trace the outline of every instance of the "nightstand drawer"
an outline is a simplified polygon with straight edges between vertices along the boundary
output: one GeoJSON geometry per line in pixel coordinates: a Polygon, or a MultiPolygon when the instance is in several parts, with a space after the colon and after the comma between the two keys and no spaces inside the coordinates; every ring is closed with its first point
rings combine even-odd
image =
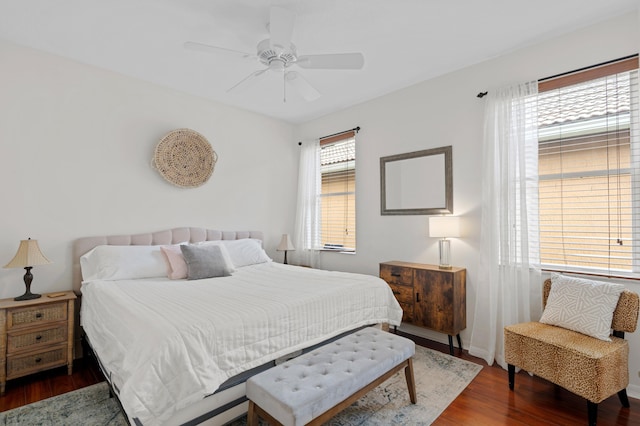
{"type": "Polygon", "coordinates": [[[67,358],[67,345],[64,344],[45,351],[16,356],[11,356],[7,357],[7,380],[28,374],[58,366],[66,365],[68,361],[67,358]]]}
{"type": "Polygon", "coordinates": [[[52,303],[22,308],[7,309],[7,329],[10,330],[14,328],[48,322],[65,321],[67,320],[67,302],[52,303]]]}
{"type": "Polygon", "coordinates": [[[393,284],[389,284],[393,294],[400,303],[407,303],[413,304],[413,286],[408,286],[393,284]]]}
{"type": "Polygon", "coordinates": [[[44,328],[23,330],[19,332],[8,333],[7,350],[9,354],[21,351],[37,349],[36,348],[59,343],[67,342],[67,334],[68,326],[66,322],[60,324],[44,328]]]}
{"type": "Polygon", "coordinates": [[[388,283],[393,284],[408,286],[413,286],[413,269],[399,266],[380,264],[380,277],[388,283]]]}

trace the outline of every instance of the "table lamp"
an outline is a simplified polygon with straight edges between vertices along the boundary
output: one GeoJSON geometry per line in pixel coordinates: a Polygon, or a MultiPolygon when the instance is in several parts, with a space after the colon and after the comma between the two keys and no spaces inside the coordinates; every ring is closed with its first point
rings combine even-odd
{"type": "Polygon", "coordinates": [[[294,247],[288,234],[283,234],[279,245],[276,250],[279,251],[284,251],[284,264],[287,264],[287,251],[291,250],[295,250],[295,247],[294,247]]]}
{"type": "Polygon", "coordinates": [[[439,269],[452,269],[450,261],[450,242],[449,237],[460,237],[460,222],[459,217],[451,216],[433,216],[429,218],[429,236],[442,238],[439,241],[439,269]]]}
{"type": "Polygon", "coordinates": [[[33,279],[31,272],[32,267],[36,265],[50,264],[52,262],[44,256],[39,247],[37,240],[29,239],[25,240],[21,240],[19,247],[15,256],[4,268],[23,268],[27,271],[24,276],[24,282],[26,287],[26,291],[23,295],[13,298],[17,301],[36,299],[42,296],[39,294],[31,293],[30,286],[33,279]]]}

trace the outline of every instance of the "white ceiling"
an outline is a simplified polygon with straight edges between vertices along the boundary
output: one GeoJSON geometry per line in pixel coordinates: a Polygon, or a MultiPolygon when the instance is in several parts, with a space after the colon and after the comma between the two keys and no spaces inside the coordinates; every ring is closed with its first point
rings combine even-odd
{"type": "Polygon", "coordinates": [[[446,73],[638,8],[638,0],[439,0],[90,0],[0,0],[0,38],[203,97],[294,123],[300,123],[446,73]],[[230,55],[189,51],[183,48],[184,41],[194,41],[254,53],[258,42],[269,37],[267,26],[270,7],[276,5],[296,12],[296,23],[292,39],[300,55],[349,52],[362,52],[366,60],[363,70],[298,70],[323,96],[309,103],[292,91],[287,92],[287,101],[283,102],[282,74],[266,72],[264,78],[241,90],[227,93],[228,89],[252,72],[264,68],[257,62],[230,55]]]}

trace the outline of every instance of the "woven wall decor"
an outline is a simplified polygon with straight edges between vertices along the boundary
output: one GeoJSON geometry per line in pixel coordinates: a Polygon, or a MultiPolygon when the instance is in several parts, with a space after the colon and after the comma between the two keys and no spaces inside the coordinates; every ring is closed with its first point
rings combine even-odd
{"type": "Polygon", "coordinates": [[[159,141],[155,149],[152,165],[167,181],[179,187],[188,188],[198,187],[206,183],[212,174],[217,160],[217,155],[205,137],[191,129],[182,128],[171,131],[159,141]]]}

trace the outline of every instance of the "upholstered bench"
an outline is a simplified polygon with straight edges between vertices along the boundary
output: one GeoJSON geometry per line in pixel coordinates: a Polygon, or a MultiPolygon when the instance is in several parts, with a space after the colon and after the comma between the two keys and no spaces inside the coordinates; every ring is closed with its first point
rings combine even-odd
{"type": "Polygon", "coordinates": [[[272,423],[293,426],[308,424],[322,424],[350,405],[370,390],[377,386],[404,367],[410,400],[416,404],[416,396],[412,362],[412,358],[415,353],[415,345],[413,341],[372,327],[367,327],[250,378],[246,383],[246,393],[249,400],[248,425],[257,425],[259,417],[272,423]]]}

